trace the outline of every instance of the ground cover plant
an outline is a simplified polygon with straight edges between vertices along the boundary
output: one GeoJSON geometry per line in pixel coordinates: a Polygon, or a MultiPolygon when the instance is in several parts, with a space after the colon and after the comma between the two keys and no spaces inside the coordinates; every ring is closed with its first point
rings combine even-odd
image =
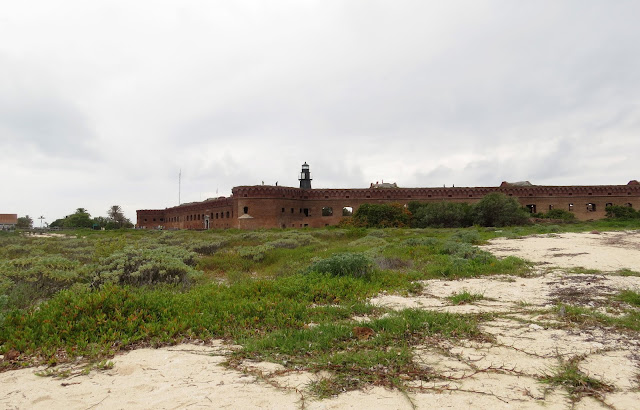
{"type": "Polygon", "coordinates": [[[579,369],[578,364],[583,358],[578,356],[566,360],[561,358],[561,364],[551,372],[543,377],[542,381],[551,385],[563,387],[569,394],[570,399],[575,403],[585,396],[591,396],[596,398],[602,400],[603,394],[614,390],[613,386],[601,381],[588,376],[579,369]]]}
{"type": "MultiPolygon", "coordinates": [[[[243,346],[230,357],[229,366],[237,366],[244,360],[267,360],[285,364],[286,368],[331,372],[333,376],[312,386],[316,395],[323,396],[372,384],[403,389],[405,379],[434,380],[439,374],[416,365],[413,348],[426,340],[457,338],[485,340],[488,336],[478,329],[483,316],[445,313],[407,309],[396,312],[368,304],[367,299],[384,291],[408,294],[421,291],[420,279],[454,279],[498,274],[529,275],[530,265],[517,257],[497,258],[476,246],[493,237],[544,232],[549,226],[532,225],[512,228],[471,227],[462,229],[408,228],[368,229],[359,227],[294,230],[234,231],[75,231],[64,237],[43,238],[15,233],[0,235],[0,352],[14,358],[0,362],[0,370],[41,363],[54,364],[69,362],[81,356],[98,364],[118,351],[144,346],[161,346],[187,340],[221,338],[243,346]],[[367,322],[356,322],[353,317],[367,317],[367,322]]],[[[620,317],[598,316],[599,312],[566,305],[562,316],[569,324],[588,319],[622,328],[637,330],[637,295],[632,292],[615,296],[629,308],[620,317]]],[[[452,304],[472,303],[483,296],[463,291],[450,299],[452,304]]],[[[600,229],[605,223],[597,221],[590,224],[561,225],[558,230],[582,226],[585,230],[600,229]]]]}

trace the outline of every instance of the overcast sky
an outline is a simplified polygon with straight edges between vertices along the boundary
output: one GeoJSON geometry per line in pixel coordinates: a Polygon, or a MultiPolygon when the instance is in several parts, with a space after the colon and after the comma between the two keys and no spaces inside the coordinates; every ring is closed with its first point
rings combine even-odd
{"type": "Polygon", "coordinates": [[[136,209],[160,209],[178,204],[178,173],[182,169],[182,203],[231,194],[232,186],[262,184],[298,186],[297,176],[303,161],[310,164],[314,188],[368,187],[372,181],[397,182],[399,186],[497,186],[504,180],[553,185],[623,184],[640,177],[640,2],[635,0],[407,1],[402,0],[232,1],[0,0],[0,213],[44,215],[49,223],[83,206],[94,216],[105,216],[110,205],[119,204],[134,222],[136,209]]]}

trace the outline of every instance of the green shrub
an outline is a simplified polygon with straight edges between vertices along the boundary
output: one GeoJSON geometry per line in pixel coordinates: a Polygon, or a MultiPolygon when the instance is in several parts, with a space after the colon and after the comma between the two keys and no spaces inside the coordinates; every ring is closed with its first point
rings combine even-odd
{"type": "Polygon", "coordinates": [[[18,299],[27,297],[26,303],[31,303],[38,299],[47,298],[59,291],[69,287],[76,282],[85,280],[87,271],[81,262],[68,259],[59,255],[45,255],[47,256],[21,258],[0,262],[0,281],[5,283],[4,288],[12,301],[11,306],[15,302],[22,304],[18,299]]]}
{"type": "Polygon", "coordinates": [[[414,201],[409,203],[409,209],[412,215],[412,219],[411,226],[419,228],[433,227],[438,228],[450,228],[467,227],[473,225],[473,218],[472,207],[466,203],[455,203],[446,201],[431,203],[422,203],[414,201]]]}
{"type": "Polygon", "coordinates": [[[472,259],[480,262],[484,262],[489,261],[495,258],[492,254],[468,243],[461,242],[447,241],[442,248],[441,253],[451,255],[459,258],[471,260],[472,259]]]}
{"type": "Polygon", "coordinates": [[[411,214],[403,205],[396,204],[364,204],[360,206],[354,214],[353,219],[354,224],[358,226],[379,228],[396,227],[404,227],[409,225],[411,214]]]}
{"type": "Polygon", "coordinates": [[[474,220],[475,223],[482,226],[493,226],[498,227],[527,224],[529,219],[529,215],[513,197],[510,197],[502,193],[495,192],[485,196],[477,203],[473,206],[474,220]]]}
{"type": "Polygon", "coordinates": [[[218,240],[214,241],[200,241],[193,243],[189,244],[189,249],[192,251],[202,255],[212,255],[221,248],[226,245],[227,241],[223,240],[218,240]]]}
{"type": "Polygon", "coordinates": [[[144,249],[129,247],[106,258],[98,265],[94,266],[94,275],[92,286],[98,287],[108,283],[124,285],[152,285],[164,283],[179,284],[185,284],[202,273],[192,268],[196,265],[196,254],[181,248],[167,246],[161,249],[144,249]]]}
{"type": "Polygon", "coordinates": [[[481,242],[481,238],[479,233],[475,230],[461,230],[456,232],[451,236],[451,240],[459,242],[467,243],[472,244],[477,244],[481,242]]]}
{"type": "Polygon", "coordinates": [[[256,246],[241,246],[237,248],[237,252],[241,257],[252,260],[256,262],[262,261],[265,257],[267,251],[274,249],[273,244],[269,243],[264,244],[256,246]]]}
{"type": "Polygon", "coordinates": [[[606,207],[606,214],[607,218],[616,219],[633,219],[640,218],[640,212],[635,211],[632,207],[626,206],[613,205],[606,207]]]}
{"type": "Polygon", "coordinates": [[[438,239],[433,237],[420,237],[416,238],[410,238],[403,241],[403,245],[411,247],[418,246],[424,246],[433,248],[434,247],[439,243],[438,239]]]}
{"type": "Polygon", "coordinates": [[[550,219],[557,219],[562,220],[567,222],[576,220],[575,214],[569,211],[562,209],[551,209],[546,213],[542,215],[543,218],[550,219]]]}
{"type": "Polygon", "coordinates": [[[308,269],[307,272],[325,273],[334,276],[369,277],[373,270],[373,264],[372,260],[362,254],[354,253],[338,253],[326,258],[315,261],[308,269]]]}

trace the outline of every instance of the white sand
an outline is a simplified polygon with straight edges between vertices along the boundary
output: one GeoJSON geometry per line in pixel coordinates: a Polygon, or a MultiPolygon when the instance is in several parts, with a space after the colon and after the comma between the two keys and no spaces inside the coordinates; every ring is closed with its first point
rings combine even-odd
{"type": "MultiPolygon", "coordinates": [[[[429,382],[410,381],[407,394],[378,387],[346,393],[321,401],[313,401],[306,390],[310,382],[332,375],[289,372],[281,364],[244,362],[240,371],[228,369],[221,365],[229,351],[221,342],[213,342],[210,346],[182,345],[159,349],[142,349],[115,356],[113,369],[65,379],[43,378],[33,374],[37,369],[25,369],[0,373],[0,409],[103,409],[254,408],[279,409],[298,408],[319,409],[411,409],[413,404],[418,409],[448,408],[463,409],[570,409],[572,405],[564,390],[540,383],[538,378],[553,371],[562,361],[580,355],[579,367],[585,374],[613,385],[616,390],[603,396],[607,405],[617,409],[640,409],[640,337],[635,333],[596,328],[557,328],[558,317],[538,311],[562,301],[599,308],[608,296],[622,289],[640,289],[640,277],[611,275],[566,273],[567,268],[580,267],[611,272],[626,268],[640,272],[640,232],[618,232],[598,234],[567,234],[496,240],[484,248],[501,256],[514,255],[539,263],[536,276],[526,278],[501,276],[455,281],[427,280],[423,296],[407,297],[384,294],[372,299],[373,303],[396,309],[408,307],[464,313],[473,312],[500,312],[503,316],[482,324],[482,330],[495,338],[493,342],[482,343],[465,340],[431,340],[415,349],[415,360],[423,368],[446,377],[429,382]],[[463,290],[483,294],[485,298],[470,305],[452,306],[446,297],[463,290]]],[[[587,396],[573,407],[577,409],[606,408],[602,403],[587,396]]]]}

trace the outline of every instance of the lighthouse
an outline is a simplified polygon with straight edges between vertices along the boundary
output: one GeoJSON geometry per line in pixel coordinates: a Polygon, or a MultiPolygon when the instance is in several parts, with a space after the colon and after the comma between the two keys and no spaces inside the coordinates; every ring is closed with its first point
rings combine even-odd
{"type": "Polygon", "coordinates": [[[309,169],[309,165],[305,162],[302,166],[302,171],[301,171],[299,179],[300,183],[300,188],[303,189],[311,189],[311,178],[309,169]]]}

